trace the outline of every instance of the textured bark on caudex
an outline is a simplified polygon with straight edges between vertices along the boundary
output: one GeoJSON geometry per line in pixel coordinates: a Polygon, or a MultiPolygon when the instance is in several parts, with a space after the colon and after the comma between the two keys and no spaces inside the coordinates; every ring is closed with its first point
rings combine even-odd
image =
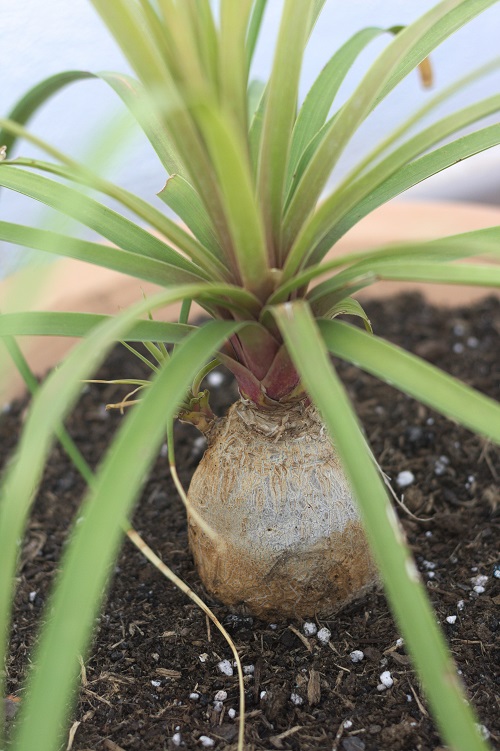
{"type": "Polygon", "coordinates": [[[208,448],[192,479],[188,496],[190,505],[214,533],[212,538],[205,533],[188,510],[190,546],[201,578],[208,590],[231,608],[269,619],[333,613],[373,586],[377,576],[350,487],[337,454],[316,410],[303,400],[264,410],[248,400],[242,400],[232,405],[227,416],[216,420],[207,432],[208,448]]]}

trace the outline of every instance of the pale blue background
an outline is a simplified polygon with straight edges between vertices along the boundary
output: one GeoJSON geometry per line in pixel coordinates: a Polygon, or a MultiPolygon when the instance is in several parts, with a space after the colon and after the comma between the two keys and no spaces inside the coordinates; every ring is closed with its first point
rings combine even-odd
{"type": "MultiPolygon", "coordinates": [[[[5,115],[21,94],[44,77],[63,70],[80,69],[94,71],[127,69],[120,52],[103,27],[88,0],[0,0],[0,113],[5,115]]],[[[305,59],[302,92],[306,91],[334,50],[359,28],[371,25],[384,27],[407,23],[435,4],[432,0],[327,0],[321,23],[316,28],[305,59]]],[[[73,155],[83,157],[92,150],[92,140],[99,126],[120,109],[114,94],[100,81],[85,81],[73,85],[57,95],[30,124],[32,131],[73,155]]],[[[442,45],[432,56],[436,77],[436,90],[500,53],[500,3],[497,3],[442,45]]],[[[500,152],[497,148],[459,165],[412,190],[406,197],[469,200],[500,204],[500,152]]],[[[387,127],[403,119],[429,96],[421,89],[416,74],[411,74],[388,99],[353,140],[337,174],[341,174],[367,149],[377,142],[387,127]]],[[[130,189],[149,199],[163,186],[165,177],[146,141],[137,137],[128,146],[123,156],[121,168],[113,171],[112,176],[130,189]]],[[[254,75],[265,77],[269,67],[282,0],[269,0],[264,34],[257,51],[254,75]]],[[[40,209],[20,196],[3,191],[0,203],[0,217],[28,224],[41,216],[40,209]]],[[[500,72],[496,72],[445,106],[442,115],[454,104],[463,104],[500,91],[500,72]]],[[[370,60],[383,48],[387,38],[373,43],[363,54],[342,91],[343,96],[349,93],[370,60]]],[[[12,251],[0,245],[0,277],[12,266],[12,251]]],[[[36,153],[31,146],[23,145],[22,154],[29,155],[36,153]]]]}

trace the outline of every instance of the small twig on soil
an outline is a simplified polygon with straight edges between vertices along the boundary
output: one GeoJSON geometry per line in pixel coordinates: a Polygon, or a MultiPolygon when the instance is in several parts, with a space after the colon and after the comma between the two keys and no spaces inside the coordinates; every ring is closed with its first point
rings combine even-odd
{"type": "Polygon", "coordinates": [[[207,639],[208,643],[211,643],[211,623],[209,618],[206,614],[206,621],[207,635],[207,639]]]}
{"type": "Polygon", "coordinates": [[[295,726],[283,732],[278,735],[272,736],[269,739],[273,746],[278,749],[282,749],[284,747],[282,743],[283,740],[293,734],[302,729],[302,726],[295,726]]]}
{"type": "Polygon", "coordinates": [[[126,532],[128,538],[151,563],[168,579],[191,599],[205,614],[216,626],[228,644],[233,654],[237,669],[239,690],[239,718],[238,751],[243,751],[244,747],[244,734],[245,700],[243,674],[240,658],[234,643],[229,634],[211,610],[195,592],[182,580],[161,560],[131,526],[126,532]]]}
{"type": "Polygon", "coordinates": [[[73,744],[76,732],[81,723],[80,721],[75,721],[72,725],[69,731],[68,742],[66,747],[66,751],[71,751],[73,744]]]}
{"type": "Polygon", "coordinates": [[[88,683],[85,665],[82,656],[79,656],[80,669],[81,681],[83,687],[87,687],[88,683]]]}
{"type": "Polygon", "coordinates": [[[112,707],[112,704],[108,700],[103,697],[100,696],[95,692],[87,688],[83,688],[83,691],[86,695],[91,696],[100,702],[105,704],[110,707],[112,707]]]}
{"type": "Polygon", "coordinates": [[[380,465],[377,461],[368,443],[365,438],[365,444],[370,455],[384,483],[395,501],[409,517],[419,522],[428,522],[432,521],[432,517],[426,518],[418,517],[409,510],[403,501],[404,497],[403,495],[401,500],[398,497],[391,484],[389,476],[385,474],[385,473],[380,465]]]}
{"type": "Polygon", "coordinates": [[[335,737],[333,743],[331,751],[337,751],[339,742],[341,738],[345,728],[345,720],[343,720],[340,724],[335,737]]]}
{"type": "Polygon", "coordinates": [[[484,439],[483,447],[479,458],[478,463],[485,461],[489,469],[494,480],[498,481],[499,477],[492,463],[489,455],[489,451],[491,447],[491,444],[489,440],[484,439]]]}
{"type": "Polygon", "coordinates": [[[414,697],[418,707],[422,715],[426,717],[430,717],[428,713],[417,694],[411,683],[409,683],[409,686],[414,697]]]}
{"type": "Polygon", "coordinates": [[[120,746],[109,739],[105,739],[103,744],[106,750],[107,751],[124,751],[124,749],[120,746]]]}
{"type": "Polygon", "coordinates": [[[294,626],[290,625],[289,624],[288,629],[291,631],[301,640],[309,652],[310,652],[314,651],[308,639],[302,634],[294,626]]]}

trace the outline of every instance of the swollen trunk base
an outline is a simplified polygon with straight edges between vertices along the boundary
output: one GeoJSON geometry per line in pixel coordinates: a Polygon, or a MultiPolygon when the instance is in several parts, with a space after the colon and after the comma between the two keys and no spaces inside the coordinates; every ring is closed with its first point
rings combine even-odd
{"type": "Polygon", "coordinates": [[[376,572],[346,477],[326,431],[314,409],[298,405],[265,413],[239,402],[231,407],[227,416],[217,421],[209,436],[208,448],[191,482],[188,501],[216,536],[211,538],[189,515],[189,537],[191,549],[202,581],[213,595],[232,608],[266,618],[332,614],[376,582],[376,572]]]}

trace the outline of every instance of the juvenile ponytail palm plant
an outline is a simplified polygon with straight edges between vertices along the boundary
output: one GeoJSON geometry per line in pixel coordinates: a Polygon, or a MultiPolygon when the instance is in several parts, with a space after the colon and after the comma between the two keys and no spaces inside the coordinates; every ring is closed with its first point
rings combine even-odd
{"type": "Polygon", "coordinates": [[[0,316],[0,336],[54,335],[86,337],[35,398],[19,450],[4,477],[0,510],[0,571],[6,582],[0,601],[1,650],[5,645],[17,545],[54,431],[77,397],[80,379],[88,378],[114,341],[144,342],[152,356],[153,380],[134,384],[142,392],[91,485],[62,568],[15,741],[15,749],[55,749],[68,694],[75,681],[75,660],[88,646],[90,630],[127,517],[163,437],[175,417],[191,422],[208,436],[208,449],[192,481],[187,500],[190,545],[206,588],[229,605],[269,617],[331,613],[374,583],[378,569],[441,730],[451,749],[484,748],[390,503],[378,469],[329,355],[349,361],[489,439],[500,442],[500,405],[375,334],[354,293],[382,279],[500,287],[497,227],[436,240],[328,257],[328,251],[362,216],[413,185],[459,161],[500,143],[500,124],[489,124],[460,136],[465,129],[500,110],[498,93],[417,129],[419,122],[447,98],[500,64],[497,60],[429,99],[422,109],[391,133],[323,198],[324,188],[353,134],[401,80],[425,62],[434,48],[491,4],[493,0],[444,0],[408,27],[362,29],[333,54],[298,107],[298,89],[303,53],[325,0],[285,0],[270,77],[265,84],[250,82],[249,74],[266,0],[220,0],[216,12],[208,0],[91,0],[137,76],[73,71],[49,78],[27,94],[1,126],[6,157],[0,164],[0,186],[26,195],[76,219],[106,240],[105,244],[0,220],[0,238],[11,243],[82,260],[158,284],[163,291],[115,317],[68,313],[7,313],[0,316]],[[182,223],[32,136],[23,126],[40,104],[70,82],[96,76],[113,89],[134,114],[169,176],[159,196],[182,223]],[[223,419],[215,419],[202,378],[219,363],[229,368],[238,382],[240,399],[223,419]],[[336,94],[357,58],[371,41],[384,34],[388,43],[347,100],[338,106],[336,94]],[[19,136],[35,142],[53,158],[50,162],[11,156],[11,149],[19,136]],[[185,304],[178,324],[152,321],[153,311],[180,300],[185,304]],[[192,300],[206,312],[208,320],[197,326],[187,320],[192,300]],[[101,202],[109,197],[136,216],[136,222],[101,202]],[[359,317],[361,327],[336,319],[343,314],[359,317]],[[459,260],[481,255],[483,261],[464,264],[459,260]]]}

